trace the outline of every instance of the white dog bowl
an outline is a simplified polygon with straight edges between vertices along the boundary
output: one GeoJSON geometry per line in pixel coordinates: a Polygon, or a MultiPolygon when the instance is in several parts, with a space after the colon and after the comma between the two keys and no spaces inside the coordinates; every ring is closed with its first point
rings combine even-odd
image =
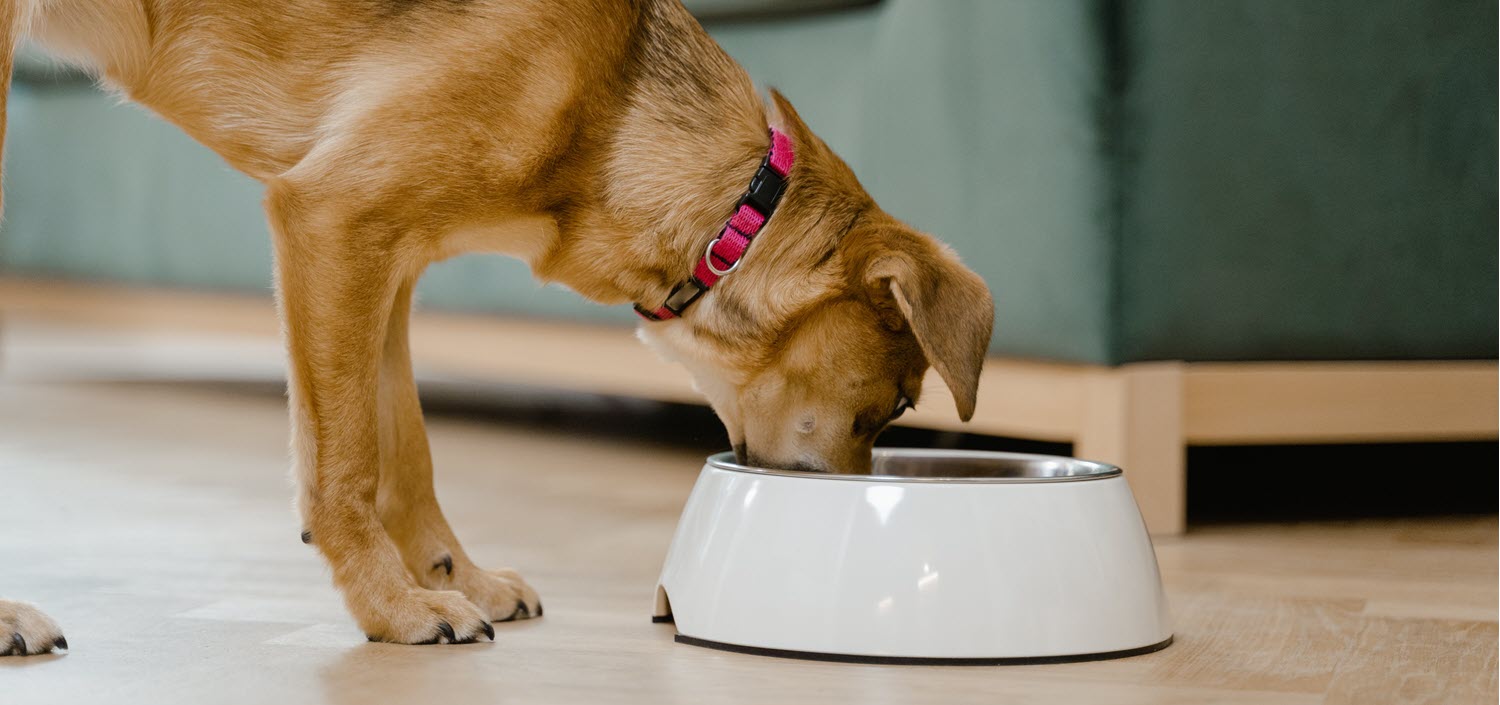
{"type": "Polygon", "coordinates": [[[1172,642],[1169,618],[1152,545],[1120,468],[1063,457],[988,452],[876,449],[872,475],[838,475],[761,469],[738,465],[728,453],[710,456],[686,505],[659,579],[655,621],[675,621],[679,642],[739,651],[817,659],[896,663],[1005,663],[1103,659],[1152,652],[1172,642]]]}

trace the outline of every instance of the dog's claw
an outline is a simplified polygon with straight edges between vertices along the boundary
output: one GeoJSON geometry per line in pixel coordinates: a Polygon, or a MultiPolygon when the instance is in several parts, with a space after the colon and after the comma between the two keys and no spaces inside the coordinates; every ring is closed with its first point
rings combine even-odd
{"type": "Polygon", "coordinates": [[[312,531],[303,531],[301,534],[301,539],[302,543],[307,544],[311,544],[312,540],[312,531]]]}
{"type": "Polygon", "coordinates": [[[53,643],[52,648],[57,649],[68,650],[69,648],[68,642],[64,636],[59,636],[53,643]]]}
{"type": "MultiPolygon", "coordinates": [[[[414,645],[434,645],[443,643],[454,644],[471,644],[477,641],[478,637],[477,633],[465,639],[459,639],[456,632],[449,622],[444,621],[437,624],[437,633],[427,640],[419,642],[414,642],[414,645]]],[[[484,623],[480,630],[493,641],[495,637],[495,633],[493,629],[488,623],[484,623]]],[[[371,635],[367,635],[368,641],[375,643],[385,643],[386,639],[381,639],[371,635]]]]}
{"type": "Polygon", "coordinates": [[[539,599],[536,614],[535,616],[539,618],[543,616],[544,613],[542,604],[539,599]]]}
{"type": "Polygon", "coordinates": [[[524,602],[519,602],[512,614],[505,618],[497,621],[504,622],[509,622],[527,619],[531,616],[528,608],[524,602]]]}
{"type": "Polygon", "coordinates": [[[451,576],[453,572],[453,562],[450,554],[445,554],[441,559],[433,564],[432,569],[435,570],[441,567],[445,570],[447,575],[451,576]]]}
{"type": "Polygon", "coordinates": [[[28,647],[22,635],[18,632],[14,632],[11,637],[11,645],[6,653],[23,656],[28,655],[28,647]]]}

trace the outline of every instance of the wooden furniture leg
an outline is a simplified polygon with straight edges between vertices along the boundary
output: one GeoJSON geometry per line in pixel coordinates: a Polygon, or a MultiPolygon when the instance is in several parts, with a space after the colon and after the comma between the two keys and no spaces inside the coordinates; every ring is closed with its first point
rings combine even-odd
{"type": "Polygon", "coordinates": [[[1178,361],[1130,364],[1096,372],[1088,384],[1087,404],[1075,442],[1074,454],[1079,457],[1114,464],[1123,468],[1149,530],[1156,535],[1181,534],[1185,528],[1186,510],[1185,483],[1185,440],[1183,432],[1184,364],[1178,361]]]}

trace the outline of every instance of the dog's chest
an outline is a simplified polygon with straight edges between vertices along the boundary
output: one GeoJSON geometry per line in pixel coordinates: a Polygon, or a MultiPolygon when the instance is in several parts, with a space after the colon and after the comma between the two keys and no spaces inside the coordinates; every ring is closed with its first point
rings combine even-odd
{"type": "Polygon", "coordinates": [[[532,266],[559,242],[559,228],[552,217],[532,215],[528,216],[517,216],[494,222],[460,227],[444,235],[439,246],[438,259],[443,259],[470,252],[483,252],[503,254],[518,258],[532,266]]]}

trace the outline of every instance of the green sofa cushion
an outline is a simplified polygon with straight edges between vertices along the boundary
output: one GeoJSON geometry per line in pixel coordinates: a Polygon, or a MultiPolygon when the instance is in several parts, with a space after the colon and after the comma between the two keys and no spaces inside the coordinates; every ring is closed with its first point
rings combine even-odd
{"type": "Polygon", "coordinates": [[[1212,2],[1148,0],[1124,4],[1122,215],[1115,347],[1117,359],[1232,360],[1495,357],[1497,340],[1496,5],[1492,0],[1227,0],[1212,2]]]}

